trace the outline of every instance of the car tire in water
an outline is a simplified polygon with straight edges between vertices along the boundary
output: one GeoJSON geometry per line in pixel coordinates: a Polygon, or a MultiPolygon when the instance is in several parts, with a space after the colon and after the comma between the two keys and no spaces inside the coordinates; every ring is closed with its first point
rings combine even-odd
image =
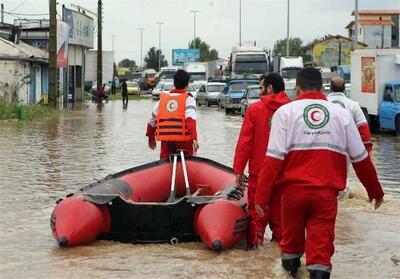
{"type": "Polygon", "coordinates": [[[397,136],[400,136],[400,115],[397,115],[396,117],[395,124],[396,132],[397,136]]]}
{"type": "Polygon", "coordinates": [[[210,107],[209,101],[206,99],[205,101],[205,105],[208,107],[210,107]]]}
{"type": "Polygon", "coordinates": [[[241,117],[244,117],[243,107],[242,109],[241,107],[240,111],[241,117]]]}
{"type": "Polygon", "coordinates": [[[200,107],[201,107],[200,101],[197,99],[196,100],[196,105],[200,107]]]}

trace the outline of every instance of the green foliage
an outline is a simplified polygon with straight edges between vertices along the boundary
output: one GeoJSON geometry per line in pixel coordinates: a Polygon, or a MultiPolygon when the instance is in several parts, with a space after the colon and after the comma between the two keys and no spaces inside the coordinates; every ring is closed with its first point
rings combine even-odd
{"type": "MultiPolygon", "coordinates": [[[[26,119],[31,121],[43,118],[46,118],[58,116],[60,113],[60,111],[54,109],[49,107],[50,106],[45,106],[37,104],[34,105],[26,106],[25,105],[26,113],[26,119]]],[[[0,102],[0,120],[3,120],[18,119],[17,110],[17,104],[19,103],[14,102],[12,103],[0,102]]]]}
{"type": "MultiPolygon", "coordinates": [[[[295,38],[289,38],[289,55],[292,56],[301,56],[305,54],[305,53],[303,49],[303,43],[301,39],[297,37],[295,38]]],[[[286,44],[287,40],[285,39],[281,39],[283,40],[279,40],[274,44],[273,53],[273,57],[282,56],[286,56],[286,44]]]]}
{"type": "Polygon", "coordinates": [[[201,62],[205,62],[215,60],[219,59],[218,58],[218,51],[215,49],[210,49],[210,45],[209,45],[204,41],[203,41],[198,37],[194,38],[196,39],[190,41],[188,45],[189,48],[192,49],[200,49],[200,60],[201,62]]]}
{"type": "Polygon", "coordinates": [[[145,64],[145,68],[152,69],[156,69],[154,70],[159,71],[159,55],[161,55],[161,67],[165,67],[168,66],[168,63],[165,57],[162,53],[162,51],[155,48],[155,47],[151,47],[144,59],[145,64]]]}
{"type": "Polygon", "coordinates": [[[118,63],[118,67],[125,67],[129,68],[131,72],[134,72],[137,68],[136,62],[133,60],[131,60],[127,58],[126,58],[122,60],[118,63]]]}

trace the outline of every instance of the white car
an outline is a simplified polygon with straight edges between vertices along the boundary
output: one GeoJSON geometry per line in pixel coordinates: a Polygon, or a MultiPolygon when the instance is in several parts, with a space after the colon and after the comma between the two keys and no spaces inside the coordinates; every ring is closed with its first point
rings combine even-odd
{"type": "Polygon", "coordinates": [[[198,90],[192,85],[190,85],[187,87],[187,91],[192,95],[195,100],[197,99],[197,94],[198,90]]]}
{"type": "Polygon", "coordinates": [[[152,91],[152,99],[154,100],[158,100],[160,97],[160,93],[165,82],[161,81],[157,84],[157,85],[152,91]]]}
{"type": "Polygon", "coordinates": [[[163,85],[161,91],[160,89],[160,94],[166,93],[170,93],[171,90],[175,88],[174,85],[174,83],[172,82],[165,82],[163,85]]]}

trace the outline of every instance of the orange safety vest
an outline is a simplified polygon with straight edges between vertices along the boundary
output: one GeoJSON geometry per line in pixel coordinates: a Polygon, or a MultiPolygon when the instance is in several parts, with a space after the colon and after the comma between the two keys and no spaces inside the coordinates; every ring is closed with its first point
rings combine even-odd
{"type": "Polygon", "coordinates": [[[155,137],[157,141],[190,141],[192,138],[187,128],[186,129],[185,119],[186,101],[188,97],[188,93],[183,93],[175,95],[167,94],[163,93],[165,94],[161,94],[159,104],[159,112],[157,116],[156,127],[156,137],[155,137]]]}

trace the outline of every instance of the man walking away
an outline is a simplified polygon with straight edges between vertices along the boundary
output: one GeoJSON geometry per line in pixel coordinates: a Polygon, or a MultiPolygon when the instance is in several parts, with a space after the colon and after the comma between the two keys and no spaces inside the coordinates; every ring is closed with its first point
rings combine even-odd
{"type": "Polygon", "coordinates": [[[327,97],[328,101],[336,104],[341,106],[349,111],[357,127],[365,147],[369,153],[372,151],[372,146],[370,130],[367,121],[363,112],[358,103],[346,97],[345,93],[345,81],[341,77],[337,76],[332,79],[330,85],[330,93],[327,97]]]}
{"type": "Polygon", "coordinates": [[[249,106],[244,118],[235,153],[233,168],[236,175],[236,183],[238,187],[243,189],[243,175],[247,162],[249,166],[248,201],[248,208],[251,219],[247,235],[247,245],[248,249],[256,248],[263,244],[265,229],[268,221],[273,234],[272,239],[279,242],[281,237],[280,228],[280,208],[278,192],[274,197],[276,207],[271,208],[268,214],[263,217],[258,216],[255,210],[254,203],[254,197],[256,192],[258,176],[267,148],[270,131],[270,126],[273,115],[278,108],[291,101],[284,91],[285,87],[284,81],[280,75],[276,73],[271,73],[264,77],[260,82],[260,87],[263,90],[260,92],[261,100],[249,106]]]}
{"type": "Polygon", "coordinates": [[[127,106],[128,104],[128,93],[126,81],[127,80],[123,80],[122,84],[121,85],[121,91],[123,103],[124,106],[127,106]]]}
{"type": "Polygon", "coordinates": [[[272,191],[277,184],[282,190],[281,204],[282,230],[282,239],[279,244],[281,252],[282,266],[295,277],[300,264],[300,258],[305,251],[307,268],[311,279],[325,279],[330,278],[331,266],[331,258],[334,253],[334,234],[337,209],[337,199],[338,191],[343,190],[346,185],[347,167],[347,157],[349,157],[357,175],[367,191],[370,201],[375,200],[375,209],[379,208],[383,202],[384,193],[378,180],[376,171],[365,148],[353,119],[348,111],[327,101],[325,95],[321,92],[322,84],[321,72],[314,68],[305,68],[297,75],[296,88],[298,96],[296,100],[278,109],[274,115],[267,152],[260,174],[255,200],[257,213],[261,216],[265,215],[265,210],[271,206],[272,191]]]}
{"type": "Polygon", "coordinates": [[[184,150],[188,156],[195,155],[199,147],[197,139],[196,120],[196,102],[192,95],[185,90],[189,83],[190,76],[185,70],[178,70],[174,75],[174,84],[175,88],[169,93],[164,93],[160,95],[160,99],[156,104],[153,110],[152,117],[148,123],[146,135],[148,138],[148,144],[149,148],[154,150],[156,147],[156,140],[161,142],[161,146],[160,159],[164,159],[177,152],[177,150],[184,150]]]}

